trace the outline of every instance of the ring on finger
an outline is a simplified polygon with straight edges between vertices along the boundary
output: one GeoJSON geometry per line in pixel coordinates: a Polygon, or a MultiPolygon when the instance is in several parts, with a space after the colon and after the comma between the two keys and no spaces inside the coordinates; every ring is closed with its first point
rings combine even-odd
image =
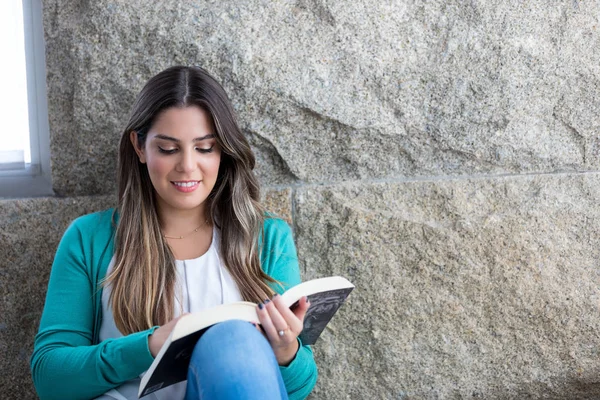
{"type": "Polygon", "coordinates": [[[288,327],[283,330],[279,330],[278,333],[279,336],[282,337],[284,336],[286,331],[289,330],[289,327],[288,327]]]}

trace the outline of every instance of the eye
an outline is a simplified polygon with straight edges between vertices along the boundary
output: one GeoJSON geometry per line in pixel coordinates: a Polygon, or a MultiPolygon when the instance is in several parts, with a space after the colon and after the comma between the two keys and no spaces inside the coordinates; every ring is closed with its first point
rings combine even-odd
{"type": "Polygon", "coordinates": [[[209,148],[198,148],[197,150],[201,153],[211,153],[213,151],[214,145],[209,148]]]}
{"type": "Polygon", "coordinates": [[[167,154],[172,154],[177,150],[175,149],[164,149],[159,146],[158,145],[158,149],[160,153],[167,154]]]}

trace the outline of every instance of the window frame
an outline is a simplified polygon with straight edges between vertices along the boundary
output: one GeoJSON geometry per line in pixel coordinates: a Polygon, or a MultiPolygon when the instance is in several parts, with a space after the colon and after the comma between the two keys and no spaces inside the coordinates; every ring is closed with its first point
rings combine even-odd
{"type": "Polygon", "coordinates": [[[0,199],[30,197],[50,196],[54,195],[51,182],[50,159],[50,141],[47,100],[45,50],[41,0],[22,0],[27,83],[30,146],[31,150],[31,163],[25,165],[24,169],[0,171],[0,199]]]}

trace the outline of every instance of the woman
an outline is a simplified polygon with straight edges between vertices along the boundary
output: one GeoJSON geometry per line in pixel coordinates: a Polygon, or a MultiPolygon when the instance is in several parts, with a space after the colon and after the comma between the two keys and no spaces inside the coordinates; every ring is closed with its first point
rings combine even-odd
{"type": "Polygon", "coordinates": [[[120,142],[118,169],[118,208],[79,217],[69,226],[59,245],[52,268],[45,305],[31,361],[33,380],[41,399],[95,398],[120,400],[137,398],[140,377],[149,367],[180,316],[219,304],[242,300],[255,301],[262,328],[240,321],[225,322],[209,329],[197,343],[188,371],[188,380],[148,395],[148,399],[210,399],[215,398],[256,399],[305,398],[316,383],[317,373],[311,349],[298,339],[309,300],[303,298],[294,313],[285,307],[277,294],[300,282],[296,252],[289,227],[282,220],[266,216],[259,203],[259,185],[253,173],[255,158],[236,122],[231,104],[222,87],[204,70],[194,67],[172,67],[153,77],[139,94],[120,142]]]}

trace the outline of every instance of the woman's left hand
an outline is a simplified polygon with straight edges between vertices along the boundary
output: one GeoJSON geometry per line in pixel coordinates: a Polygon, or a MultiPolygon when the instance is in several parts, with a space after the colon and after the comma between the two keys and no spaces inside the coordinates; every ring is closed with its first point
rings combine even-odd
{"type": "Polygon", "coordinates": [[[267,300],[262,303],[263,307],[258,306],[258,316],[265,335],[272,347],[279,365],[282,366],[288,365],[294,358],[299,347],[297,338],[303,328],[303,319],[310,304],[306,296],[300,299],[299,304],[293,311],[285,305],[280,295],[275,294],[271,300],[267,300]]]}

